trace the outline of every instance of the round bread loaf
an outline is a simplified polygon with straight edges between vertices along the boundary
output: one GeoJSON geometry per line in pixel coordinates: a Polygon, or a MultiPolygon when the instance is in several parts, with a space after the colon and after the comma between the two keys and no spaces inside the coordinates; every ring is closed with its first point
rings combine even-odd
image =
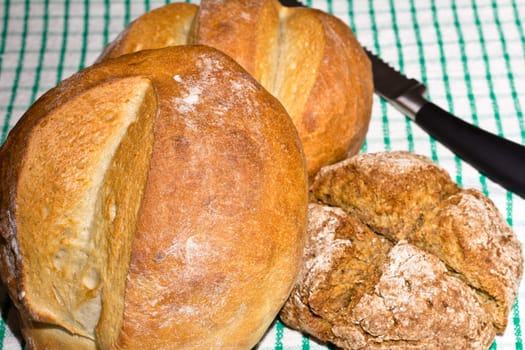
{"type": "Polygon", "coordinates": [[[320,170],[311,188],[313,198],[319,202],[310,204],[305,257],[300,279],[280,314],[283,323],[345,349],[487,349],[496,335],[504,331],[511,308],[515,301],[523,269],[522,248],[516,236],[491,201],[477,190],[459,188],[442,169],[425,157],[407,152],[388,152],[360,155],[320,170]]]}
{"type": "Polygon", "coordinates": [[[372,104],[373,84],[370,62],[348,26],[335,17],[321,11],[307,8],[289,8],[281,6],[277,0],[248,0],[244,1],[212,0],[202,0],[199,7],[183,3],[169,4],[145,14],[132,23],[107,47],[100,60],[136,51],[173,45],[202,44],[217,48],[231,56],[249,72],[282,103],[292,118],[297,129],[305,152],[309,176],[313,176],[321,166],[333,163],[357,153],[361,147],[368,129],[372,104]]]}
{"type": "Polygon", "coordinates": [[[304,157],[295,128],[284,107],[235,62],[217,50],[202,46],[186,46],[141,52],[106,61],[75,74],[41,97],[26,113],[10,133],[0,152],[0,236],[1,277],[21,315],[29,349],[251,349],[264,334],[289,294],[297,275],[303,251],[307,204],[307,179],[304,157]]]}

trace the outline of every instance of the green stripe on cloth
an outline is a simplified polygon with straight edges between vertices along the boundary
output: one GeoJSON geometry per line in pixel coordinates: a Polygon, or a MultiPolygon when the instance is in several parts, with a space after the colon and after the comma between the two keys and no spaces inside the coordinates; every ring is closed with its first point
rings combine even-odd
{"type": "Polygon", "coordinates": [[[43,23],[42,27],[42,31],[41,44],[39,52],[37,66],[35,72],[35,77],[30,100],[32,104],[36,99],[39,88],[42,70],[42,67],[45,53],[47,49],[47,39],[49,16],[48,17],[49,9],[49,0],[44,0],[43,23]]]}
{"type": "Polygon", "coordinates": [[[86,56],[89,43],[89,29],[90,13],[89,0],[84,0],[84,10],[83,23],[82,40],[81,53],[78,68],[80,70],[86,67],[86,56]]]}
{"type": "Polygon", "coordinates": [[[9,130],[9,126],[13,111],[13,106],[15,102],[16,97],[19,85],[20,75],[21,77],[24,61],[25,50],[26,44],[28,27],[28,23],[30,8],[30,0],[24,0],[24,10],[23,25],[21,41],[21,45],[18,58],[15,74],[14,81],[10,92],[10,96],[2,129],[0,137],[0,142],[3,142],[5,139],[9,130]]]}
{"type": "MultiPolygon", "coordinates": [[[[401,40],[397,18],[394,0],[389,0],[390,8],[390,12],[392,20],[392,26],[395,38],[395,45],[397,50],[398,56],[398,66],[400,71],[404,72],[406,68],[405,66],[401,40]]],[[[413,136],[412,133],[412,123],[405,117],[405,126],[407,137],[408,146],[407,148],[410,152],[414,152],[415,149],[413,136]]]]}
{"type": "MultiPolygon", "coordinates": [[[[384,147],[385,151],[390,151],[391,149],[389,121],[387,113],[387,108],[385,100],[380,100],[382,128],[384,147]]],[[[374,1],[372,0],[368,1],[370,20],[371,18],[371,26],[374,33],[374,50],[377,55],[381,57],[381,48],[379,38],[379,34],[377,29],[376,14],[375,16],[374,1]]]]}
{"type": "MultiPolygon", "coordinates": [[[[5,0],[4,5],[4,9],[3,7],[4,14],[2,18],[3,23],[2,27],[2,31],[0,39],[0,75],[1,77],[3,66],[3,58],[5,53],[6,47],[6,42],[8,35],[9,18],[10,8],[10,0],[5,0]]],[[[6,112],[6,117],[3,118],[0,136],[0,144],[4,142],[7,132],[9,129],[9,119],[6,112]]]]}
{"type": "Polygon", "coordinates": [[[489,87],[489,95],[492,102],[492,105],[497,127],[497,134],[501,136],[503,132],[501,124],[501,117],[499,113],[499,107],[497,99],[495,95],[493,80],[493,76],[491,72],[491,69],[489,61],[489,56],[487,47],[487,43],[485,39],[485,35],[483,31],[483,27],[482,22],[480,18],[479,11],[478,7],[475,1],[472,2],[472,6],[474,14],[475,22],[479,37],[481,45],[482,52],[482,56],[485,69],[485,77],[489,87]]]}
{"type": "Polygon", "coordinates": [[[125,9],[124,22],[124,26],[126,26],[130,23],[131,13],[131,7],[130,0],[125,0],[125,9]]]}
{"type": "Polygon", "coordinates": [[[333,1],[331,0],[326,0],[327,5],[326,10],[328,12],[331,14],[335,13],[334,12],[333,7],[333,1]]]}
{"type": "Polygon", "coordinates": [[[515,344],[515,348],[518,349],[523,349],[523,344],[521,328],[521,320],[519,308],[519,300],[517,300],[512,309],[512,319],[514,328],[515,344]]]}
{"type": "MultiPolygon", "coordinates": [[[[477,118],[477,114],[473,91],[472,85],[472,81],[469,68],[467,62],[467,56],[465,50],[465,40],[462,32],[457,9],[457,5],[455,0],[453,0],[451,4],[451,8],[453,16],[453,22],[456,34],[458,38],[458,45],[461,55],[461,62],[464,80],[466,84],[467,94],[469,98],[470,114],[473,118],[477,118]]],[[[462,177],[459,173],[455,180],[462,186],[462,177]]]]}
{"type": "Polygon", "coordinates": [[[2,18],[2,31],[0,39],[0,74],[2,73],[3,61],[3,57],[5,52],[6,42],[8,34],[9,17],[10,7],[10,2],[11,1],[7,0],[4,3],[4,14],[2,18]]]}
{"type": "Polygon", "coordinates": [[[310,341],[308,336],[304,335],[302,335],[302,344],[301,349],[304,350],[310,350],[310,341]]]}
{"type": "Polygon", "coordinates": [[[275,350],[282,350],[283,348],[283,343],[282,343],[284,331],[285,326],[282,324],[280,320],[277,320],[275,323],[276,334],[275,339],[275,344],[274,346],[275,350]]]}
{"type": "MultiPolygon", "coordinates": [[[[518,120],[518,124],[520,128],[521,141],[525,143],[525,124],[523,114],[523,112],[520,101],[518,97],[514,75],[511,68],[509,51],[507,41],[503,32],[502,23],[499,14],[497,2],[493,0],[491,4],[493,9],[493,13],[495,20],[496,27],[498,31],[498,35],[502,46],[503,52],[503,56],[505,64],[506,75],[511,89],[511,94],[515,111],[516,109],[516,117],[518,120]]],[[[522,44],[525,49],[525,44],[522,40],[522,44]]],[[[513,8],[515,8],[515,4],[513,3],[513,8]]],[[[521,25],[519,30],[522,30],[521,25]]]]}
{"type": "MultiPolygon", "coordinates": [[[[441,39],[440,34],[439,22],[437,18],[437,8],[434,0],[432,0],[430,6],[432,17],[432,23],[434,30],[436,34],[438,47],[440,55],[439,56],[439,61],[442,75],[445,86],[446,86],[447,82],[446,68],[444,58],[443,51],[443,42],[441,39]]],[[[432,159],[437,163],[439,163],[439,158],[438,153],[436,149],[437,145],[433,138],[430,144],[431,148],[432,159]]]]}
{"type": "MultiPolygon", "coordinates": [[[[421,27],[419,23],[417,12],[418,11],[414,0],[410,0],[410,9],[411,17],[413,25],[413,29],[416,36],[417,47],[418,51],[420,69],[421,77],[421,81],[427,88],[430,94],[431,89],[428,83],[426,61],[425,57],[424,46],[421,34],[421,27]]],[[[432,161],[433,160],[437,162],[437,155],[436,150],[435,143],[432,137],[429,137],[430,143],[430,149],[432,161]]]]}
{"type": "MultiPolygon", "coordinates": [[[[518,29],[520,35],[520,39],[521,43],[523,56],[525,57],[525,31],[522,24],[521,19],[522,17],[519,12],[517,2],[520,0],[516,0],[512,1],[512,6],[514,18],[514,23],[518,29]]],[[[522,140],[525,140],[525,136],[522,136],[522,140]]]]}
{"type": "Polygon", "coordinates": [[[518,6],[518,0],[513,0],[512,2],[512,6],[514,17],[514,23],[519,30],[520,34],[520,37],[524,53],[525,56],[525,32],[521,21],[521,17],[519,13],[518,6]]]}
{"type": "Polygon", "coordinates": [[[57,76],[56,83],[58,84],[63,78],[64,65],[67,49],[67,43],[69,30],[70,2],[66,1],[64,4],[64,15],[63,20],[64,24],[63,26],[61,46],[59,60],[57,68],[57,76]]]}
{"type": "MultiPolygon", "coordinates": [[[[433,0],[431,5],[432,11],[433,24],[436,32],[437,41],[439,48],[439,61],[440,61],[446,97],[447,109],[450,113],[455,114],[454,104],[452,96],[451,88],[450,79],[448,72],[446,55],[444,49],[444,44],[442,31],[439,22],[437,14],[437,8],[434,0],[433,0]]],[[[462,177],[462,164],[458,156],[454,156],[454,159],[456,170],[455,180],[461,187],[463,182],[462,177]]]]}
{"type": "MultiPolygon", "coordinates": [[[[499,113],[499,109],[497,101],[494,94],[494,86],[492,82],[492,74],[491,74],[489,61],[485,38],[482,28],[482,24],[479,15],[478,7],[476,2],[472,2],[472,7],[474,15],[475,20],[476,28],[478,32],[479,40],[481,45],[482,57],[484,65],[485,71],[485,77],[489,87],[489,94],[496,122],[498,129],[497,131],[499,135],[502,135],[501,124],[499,113]]],[[[480,174],[480,181],[482,185],[484,195],[489,195],[486,177],[482,174],[480,174]]]]}
{"type": "Polygon", "coordinates": [[[110,0],[104,0],[104,11],[103,38],[103,44],[104,46],[108,44],[109,42],[109,33],[110,13],[110,0]]]}

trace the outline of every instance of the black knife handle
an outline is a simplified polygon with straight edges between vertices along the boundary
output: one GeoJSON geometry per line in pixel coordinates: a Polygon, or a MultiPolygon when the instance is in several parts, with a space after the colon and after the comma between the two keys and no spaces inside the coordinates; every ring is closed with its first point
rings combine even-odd
{"type": "Polygon", "coordinates": [[[429,134],[489,178],[525,199],[525,146],[500,137],[479,128],[460,119],[432,103],[428,102],[418,111],[415,117],[415,122],[429,134]]]}

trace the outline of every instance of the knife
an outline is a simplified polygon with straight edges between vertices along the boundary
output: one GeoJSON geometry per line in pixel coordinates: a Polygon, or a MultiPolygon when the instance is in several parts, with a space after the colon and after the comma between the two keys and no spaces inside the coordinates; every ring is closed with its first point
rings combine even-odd
{"type": "MultiPolygon", "coordinates": [[[[425,98],[426,87],[419,81],[408,78],[383,61],[376,55],[364,48],[372,64],[373,77],[375,93],[382,97],[419,126],[437,141],[441,143],[486,176],[503,187],[525,199],[525,146],[498,136],[466,122],[443,109],[425,98]]],[[[300,1],[292,0],[280,0],[284,6],[295,7],[304,6],[300,1]]]]}

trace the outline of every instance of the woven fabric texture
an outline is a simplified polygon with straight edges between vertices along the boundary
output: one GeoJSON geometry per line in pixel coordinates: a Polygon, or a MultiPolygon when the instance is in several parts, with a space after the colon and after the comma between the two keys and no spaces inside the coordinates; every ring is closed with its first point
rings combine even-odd
{"type": "MultiPolygon", "coordinates": [[[[305,3],[309,6],[327,11],[340,18],[352,28],[361,43],[409,76],[421,80],[428,88],[428,98],[468,122],[525,145],[525,0],[360,0],[312,0],[305,3]]],[[[0,0],[0,143],[4,141],[9,131],[29,106],[43,93],[75,72],[92,64],[103,48],[131,21],[145,12],[166,3],[158,0],[0,0]]],[[[446,169],[457,183],[466,188],[477,188],[491,198],[521,240],[525,243],[525,200],[505,190],[464,162],[380,98],[375,97],[372,120],[362,152],[406,150],[425,155],[446,169]]],[[[261,350],[330,349],[276,322],[257,348],[261,350]]],[[[525,283],[522,283],[504,335],[497,337],[490,349],[523,349],[522,329],[525,318],[525,283]]],[[[4,288],[0,288],[0,349],[13,350],[22,348],[16,324],[16,311],[5,294],[4,288]]]]}

